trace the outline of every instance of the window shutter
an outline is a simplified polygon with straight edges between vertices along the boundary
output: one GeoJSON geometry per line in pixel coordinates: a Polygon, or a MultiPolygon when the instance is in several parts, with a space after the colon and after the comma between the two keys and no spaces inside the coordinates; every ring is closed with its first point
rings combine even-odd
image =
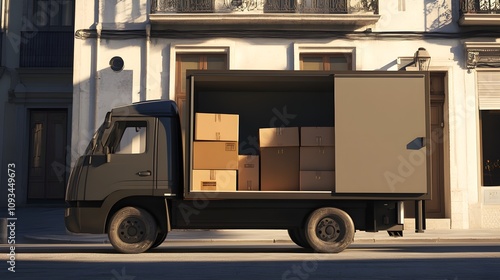
{"type": "Polygon", "coordinates": [[[500,110],[500,71],[482,71],[477,73],[478,94],[479,98],[479,106],[480,110],[500,110]]]}

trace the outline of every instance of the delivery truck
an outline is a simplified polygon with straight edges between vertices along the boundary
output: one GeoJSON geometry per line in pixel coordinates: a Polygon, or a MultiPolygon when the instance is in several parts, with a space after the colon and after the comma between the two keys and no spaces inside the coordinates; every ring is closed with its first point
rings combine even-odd
{"type": "Polygon", "coordinates": [[[425,201],[431,196],[430,171],[429,79],[427,72],[350,71],[346,72],[300,71],[257,71],[229,70],[225,71],[188,71],[186,99],[178,104],[168,100],[145,101],[113,109],[107,113],[102,124],[96,131],[85,152],[74,164],[67,186],[65,223],[68,230],[77,233],[108,234],[110,242],[117,251],[125,253],[141,253],[161,245],[172,229],[285,229],[295,244],[315,252],[338,253],[351,244],[356,231],[387,231],[392,235],[402,235],[404,216],[403,201],[425,201]]]}

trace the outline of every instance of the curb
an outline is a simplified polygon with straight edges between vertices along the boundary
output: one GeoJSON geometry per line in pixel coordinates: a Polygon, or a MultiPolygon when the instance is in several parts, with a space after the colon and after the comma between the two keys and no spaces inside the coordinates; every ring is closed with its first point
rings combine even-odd
{"type": "MultiPolygon", "coordinates": [[[[437,243],[446,243],[469,242],[484,243],[488,242],[495,243],[500,243],[500,238],[484,237],[450,237],[444,238],[438,237],[408,238],[401,237],[392,239],[386,238],[379,239],[373,238],[366,238],[354,239],[353,244],[366,244],[409,243],[422,243],[426,242],[437,243]]],[[[110,244],[108,238],[96,237],[82,237],[70,235],[49,235],[43,236],[24,235],[25,240],[37,241],[45,243],[59,243],[63,242],[77,244],[93,243],[98,244],[110,244]]],[[[182,239],[178,238],[170,239],[166,238],[165,243],[185,243],[190,242],[213,243],[260,243],[283,244],[295,244],[289,239],[244,239],[234,238],[230,239],[198,238],[190,238],[182,239]]]]}
{"type": "Polygon", "coordinates": [[[375,239],[371,238],[355,239],[353,243],[364,244],[371,243],[386,244],[393,243],[391,244],[398,243],[425,243],[423,242],[432,243],[457,243],[461,242],[484,243],[500,243],[500,238],[491,238],[487,237],[483,238],[473,237],[460,237],[452,238],[454,237],[446,238],[435,237],[421,238],[406,238],[402,237],[397,239],[375,239]]]}

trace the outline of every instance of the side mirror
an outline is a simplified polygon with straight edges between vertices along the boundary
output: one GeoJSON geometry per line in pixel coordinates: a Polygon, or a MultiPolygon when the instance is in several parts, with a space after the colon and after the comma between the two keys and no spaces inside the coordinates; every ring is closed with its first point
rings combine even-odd
{"type": "Polygon", "coordinates": [[[109,163],[111,161],[111,157],[110,148],[107,146],[105,146],[104,149],[104,153],[106,157],[106,163],[109,163]]]}
{"type": "Polygon", "coordinates": [[[111,127],[111,112],[107,112],[106,116],[105,117],[105,128],[108,129],[111,127]]]}
{"type": "Polygon", "coordinates": [[[94,150],[97,144],[97,140],[96,137],[93,137],[92,140],[92,150],[94,150]]]}

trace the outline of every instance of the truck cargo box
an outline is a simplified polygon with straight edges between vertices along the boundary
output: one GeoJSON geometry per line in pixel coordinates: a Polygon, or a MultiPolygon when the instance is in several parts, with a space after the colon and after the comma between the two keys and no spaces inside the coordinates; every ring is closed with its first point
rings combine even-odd
{"type": "MultiPolygon", "coordinates": [[[[193,144],[195,140],[196,114],[229,114],[238,116],[238,155],[260,155],[260,191],[244,192],[218,192],[218,198],[266,198],[363,199],[426,199],[430,198],[429,157],[430,144],[427,140],[430,134],[429,117],[429,86],[428,74],[424,72],[392,72],[364,71],[342,72],[296,71],[204,71],[194,70],[187,73],[188,87],[184,124],[186,155],[185,196],[190,197],[192,188],[191,175],[193,168],[193,144]],[[272,172],[269,168],[280,170],[286,167],[268,163],[269,147],[280,146],[297,146],[301,147],[312,146],[327,146],[331,159],[330,164],[324,168],[290,171],[285,185],[266,187],[272,172]],[[328,171],[321,182],[305,178],[317,178],[313,173],[304,173],[301,181],[299,171],[328,171]],[[325,179],[335,182],[329,187],[318,187],[314,184],[325,184],[325,179]],[[291,139],[291,129],[300,133],[291,139]]],[[[300,162],[311,161],[309,154],[304,154],[300,162]]],[[[236,190],[247,188],[238,186],[236,190]]]]}

